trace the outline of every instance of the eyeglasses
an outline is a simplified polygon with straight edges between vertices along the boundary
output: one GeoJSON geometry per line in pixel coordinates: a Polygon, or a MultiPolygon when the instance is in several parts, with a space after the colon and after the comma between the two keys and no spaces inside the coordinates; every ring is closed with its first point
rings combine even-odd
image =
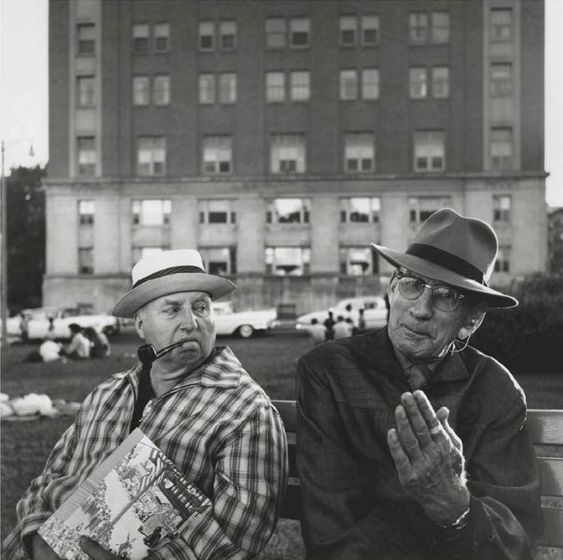
{"type": "Polygon", "coordinates": [[[431,285],[420,278],[412,276],[399,274],[397,276],[397,287],[401,296],[409,300],[415,300],[421,296],[426,287],[431,288],[432,298],[432,303],[435,308],[442,311],[449,312],[454,310],[462,299],[467,297],[456,289],[443,285],[431,285]]]}

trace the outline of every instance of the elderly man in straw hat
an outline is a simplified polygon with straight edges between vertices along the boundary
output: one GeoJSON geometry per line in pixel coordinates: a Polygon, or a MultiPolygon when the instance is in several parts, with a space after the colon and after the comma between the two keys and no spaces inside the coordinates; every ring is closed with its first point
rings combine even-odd
{"type": "MultiPolygon", "coordinates": [[[[57,557],[37,533],[38,528],[100,462],[112,452],[135,427],[139,427],[212,502],[212,507],[184,524],[176,538],[161,543],[150,553],[149,558],[169,559],[243,559],[256,555],[267,543],[276,522],[286,482],[286,441],[282,421],[264,391],[254,382],[228,347],[215,347],[216,332],[211,301],[229,293],[236,287],[229,280],[205,273],[200,255],[196,250],[171,250],[141,259],[132,270],[133,288],[115,305],[114,314],[120,317],[134,317],[137,333],[147,343],[139,351],[141,363],[101,384],[86,398],[74,422],[55,446],[41,475],[34,480],[18,505],[19,524],[6,540],[3,558],[31,558],[41,560],[57,557]]],[[[92,558],[109,559],[114,557],[91,540],[80,544],[92,558]]]]}
{"type": "Polygon", "coordinates": [[[482,221],[462,216],[450,209],[441,209],[428,218],[405,253],[372,244],[372,249],[395,267],[388,289],[390,304],[389,324],[382,330],[317,346],[301,359],[298,368],[298,465],[302,485],[304,512],[303,530],[309,559],[329,560],[382,559],[532,559],[534,542],[542,528],[539,482],[534,453],[525,429],[526,405],[524,394],[510,373],[497,361],[468,346],[469,337],[481,325],[487,309],[516,307],[518,301],[488,286],[497,252],[497,238],[490,226],[482,221]]]}

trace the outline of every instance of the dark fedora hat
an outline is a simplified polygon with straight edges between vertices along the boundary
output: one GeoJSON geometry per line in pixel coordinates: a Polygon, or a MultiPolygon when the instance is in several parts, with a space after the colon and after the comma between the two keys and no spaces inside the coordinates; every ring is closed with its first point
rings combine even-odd
{"type": "Polygon", "coordinates": [[[133,317],[136,312],[147,303],[165,295],[187,291],[199,291],[209,293],[212,299],[218,299],[236,289],[236,285],[227,279],[214,275],[206,274],[200,252],[190,249],[162,251],[142,258],[135,264],[132,270],[132,289],[118,301],[113,311],[114,316],[128,318],[133,317]]]}
{"type": "Polygon", "coordinates": [[[396,267],[404,267],[417,274],[453,286],[480,296],[491,308],[508,308],[518,306],[518,301],[514,298],[488,287],[498,250],[498,240],[494,231],[485,221],[463,216],[449,208],[444,208],[432,214],[422,225],[406,252],[401,252],[372,243],[371,248],[396,267]]]}

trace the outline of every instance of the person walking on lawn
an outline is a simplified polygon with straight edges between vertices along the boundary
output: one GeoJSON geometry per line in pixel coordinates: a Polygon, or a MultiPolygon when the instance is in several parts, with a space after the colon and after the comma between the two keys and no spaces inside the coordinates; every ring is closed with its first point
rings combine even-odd
{"type": "MultiPolygon", "coordinates": [[[[215,347],[216,331],[211,299],[223,297],[236,288],[228,279],[205,273],[201,257],[196,250],[164,251],[141,259],[132,269],[133,288],[115,305],[114,315],[126,318],[134,317],[137,333],[149,346],[141,347],[139,354],[143,361],[130,370],[117,374],[97,387],[84,401],[73,423],[54,447],[40,476],[33,481],[17,506],[19,522],[4,543],[2,558],[48,560],[57,557],[37,532],[44,521],[136,427],[140,428],[212,502],[212,507],[183,523],[177,537],[161,541],[149,554],[150,559],[243,559],[253,557],[266,545],[277,521],[287,480],[287,457],[286,436],[280,416],[262,389],[254,382],[228,347],[215,347]]],[[[118,558],[90,539],[80,543],[91,558],[105,560],[118,558]]]]}
{"type": "Polygon", "coordinates": [[[303,496],[304,518],[302,525],[308,560],[408,559],[415,560],[469,559],[474,560],[532,560],[535,541],[542,530],[539,478],[533,448],[526,431],[526,402],[523,392],[507,369],[496,360],[468,346],[469,338],[480,326],[488,309],[515,307],[518,301],[488,286],[498,248],[496,233],[484,221],[462,216],[450,209],[442,209],[429,216],[405,253],[374,244],[370,247],[395,267],[389,286],[390,313],[388,325],[383,329],[317,346],[302,357],[298,365],[297,394],[298,409],[297,462],[303,496]]]}

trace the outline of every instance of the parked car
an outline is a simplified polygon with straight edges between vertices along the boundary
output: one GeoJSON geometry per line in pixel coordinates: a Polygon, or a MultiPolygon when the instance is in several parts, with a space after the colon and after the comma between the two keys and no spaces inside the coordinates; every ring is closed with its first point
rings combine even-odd
{"type": "Polygon", "coordinates": [[[218,335],[231,335],[235,334],[243,338],[248,338],[259,332],[265,332],[272,328],[273,323],[277,320],[277,312],[275,308],[260,310],[252,310],[236,312],[234,310],[232,302],[226,301],[213,302],[213,308],[215,317],[215,321],[218,335]]]}
{"type": "Polygon", "coordinates": [[[70,338],[71,334],[68,326],[73,323],[78,323],[82,328],[91,327],[108,335],[113,335],[118,333],[120,329],[120,322],[115,316],[107,314],[85,314],[74,308],[43,307],[45,308],[24,309],[19,316],[10,318],[7,325],[8,335],[25,336],[25,332],[28,339],[43,339],[49,334],[55,338],[62,339],[70,338]]]}
{"type": "Polygon", "coordinates": [[[383,327],[387,322],[387,310],[384,298],[381,296],[363,296],[343,299],[337,302],[335,306],[325,310],[315,311],[299,316],[296,321],[296,328],[301,329],[310,330],[316,324],[322,325],[325,320],[328,316],[328,312],[332,310],[335,321],[340,315],[347,319],[349,316],[357,327],[359,314],[359,309],[364,309],[364,316],[367,329],[383,327]],[[346,310],[347,306],[351,306],[351,311],[346,310]]]}

